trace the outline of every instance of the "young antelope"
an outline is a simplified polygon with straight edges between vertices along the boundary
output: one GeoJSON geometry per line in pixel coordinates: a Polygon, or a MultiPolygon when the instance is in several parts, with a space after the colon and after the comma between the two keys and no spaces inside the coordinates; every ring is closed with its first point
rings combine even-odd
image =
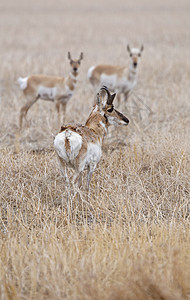
{"type": "Polygon", "coordinates": [[[138,67],[141,55],[144,48],[142,44],[140,49],[138,48],[131,48],[127,44],[127,50],[129,53],[129,66],[125,66],[103,65],[99,65],[90,67],[88,71],[88,77],[91,83],[96,89],[103,85],[105,85],[112,91],[117,93],[117,96],[119,103],[121,94],[123,94],[126,101],[130,91],[134,88],[137,83],[137,75],[138,67]]]}
{"type": "Polygon", "coordinates": [[[67,103],[72,96],[77,82],[78,70],[80,66],[81,61],[83,58],[83,53],[81,53],[79,59],[72,59],[69,51],[68,53],[68,58],[70,62],[71,68],[70,74],[66,77],[61,77],[41,75],[32,75],[28,77],[24,78],[19,77],[18,82],[28,102],[21,108],[20,112],[20,116],[19,123],[20,129],[22,128],[23,120],[24,116],[26,119],[27,112],[38,99],[41,99],[55,102],[56,107],[58,115],[58,121],[60,118],[60,104],[62,107],[64,117],[67,103]]]}

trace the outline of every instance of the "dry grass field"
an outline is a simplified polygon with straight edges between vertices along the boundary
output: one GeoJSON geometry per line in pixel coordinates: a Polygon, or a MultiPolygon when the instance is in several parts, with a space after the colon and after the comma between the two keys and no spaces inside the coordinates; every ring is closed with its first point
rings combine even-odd
{"type": "Polygon", "coordinates": [[[20,299],[126,300],[169,300],[190,299],[190,138],[190,0],[163,0],[159,1],[141,0],[104,0],[100,1],[54,0],[0,0],[0,299],[20,299]],[[57,132],[54,104],[39,100],[28,113],[27,122],[19,137],[18,132],[19,109],[25,103],[17,84],[17,77],[38,73],[54,75],[67,75],[69,71],[68,51],[77,58],[82,50],[84,54],[75,95],[69,102],[65,122],[85,122],[91,110],[95,94],[87,78],[87,71],[90,66],[99,63],[128,64],[128,56],[126,49],[127,42],[132,46],[144,45],[138,83],[127,104],[122,103],[119,108],[130,120],[128,128],[112,128],[105,142],[102,158],[92,178],[91,185],[91,192],[88,199],[85,187],[79,190],[75,187],[68,191],[60,174],[53,146],[53,135],[57,132]],[[138,100],[137,96],[144,102],[138,100]]]}

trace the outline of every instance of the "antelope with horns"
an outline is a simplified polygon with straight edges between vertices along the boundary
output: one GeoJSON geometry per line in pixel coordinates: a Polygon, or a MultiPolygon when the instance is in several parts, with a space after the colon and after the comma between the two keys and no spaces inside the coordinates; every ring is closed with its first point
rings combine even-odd
{"type": "Polygon", "coordinates": [[[65,113],[66,107],[68,101],[72,96],[77,82],[78,70],[80,66],[81,61],[83,58],[83,53],[81,52],[79,59],[72,59],[69,51],[68,53],[68,57],[71,66],[71,70],[68,77],[61,77],[41,75],[32,75],[28,77],[24,78],[19,77],[18,82],[28,102],[21,108],[20,113],[20,117],[19,121],[20,129],[22,128],[23,121],[23,117],[26,117],[28,111],[35,102],[39,99],[47,100],[50,101],[54,101],[58,115],[58,121],[60,118],[60,104],[62,107],[64,117],[65,113]]]}
{"type": "Polygon", "coordinates": [[[69,124],[61,127],[60,133],[55,136],[54,145],[60,165],[61,172],[67,183],[69,183],[67,172],[67,168],[70,167],[74,168],[75,173],[73,177],[73,182],[75,182],[78,176],[79,180],[78,183],[80,183],[82,171],[87,169],[87,186],[89,191],[89,187],[92,174],[101,158],[102,150],[102,145],[104,137],[107,133],[108,127],[111,125],[128,125],[129,121],[125,116],[118,111],[114,109],[113,102],[116,94],[111,95],[107,87],[102,87],[97,95],[97,99],[92,111],[84,125],[78,124],[69,124]]]}
{"type": "Polygon", "coordinates": [[[141,54],[144,48],[143,44],[140,49],[138,48],[131,48],[127,44],[127,50],[129,53],[129,66],[125,66],[103,65],[99,65],[90,67],[88,71],[88,77],[92,85],[96,88],[98,88],[103,85],[107,86],[110,90],[116,92],[118,100],[120,104],[120,95],[124,93],[124,99],[127,100],[129,93],[135,86],[137,82],[137,75],[138,65],[140,60],[141,54]]]}

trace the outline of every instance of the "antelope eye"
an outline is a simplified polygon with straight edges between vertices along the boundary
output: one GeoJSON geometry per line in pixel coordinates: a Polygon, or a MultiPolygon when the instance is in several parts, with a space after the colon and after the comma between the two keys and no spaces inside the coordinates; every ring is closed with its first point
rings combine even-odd
{"type": "Polygon", "coordinates": [[[109,109],[106,111],[110,113],[113,111],[113,107],[109,109]]]}

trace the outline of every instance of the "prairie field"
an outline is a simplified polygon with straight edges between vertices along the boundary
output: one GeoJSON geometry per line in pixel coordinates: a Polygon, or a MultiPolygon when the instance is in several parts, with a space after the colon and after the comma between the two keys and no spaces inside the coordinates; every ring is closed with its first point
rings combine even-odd
{"type": "Polygon", "coordinates": [[[0,0],[0,300],[10,299],[21,300],[25,299],[114,300],[169,300],[190,299],[190,99],[190,0],[163,0],[159,1],[141,0],[101,0],[94,1],[80,0],[36,0],[32,1],[20,0],[0,0]],[[76,122],[85,123],[94,103],[95,93],[87,78],[88,68],[93,65],[103,63],[109,64],[128,65],[129,56],[126,50],[126,44],[137,47],[144,45],[138,76],[138,83],[127,102],[122,101],[118,108],[117,98],[114,106],[129,118],[130,122],[126,128],[111,128],[104,142],[102,158],[92,177],[89,196],[86,189],[86,174],[84,174],[82,188],[73,185],[68,189],[60,173],[53,145],[53,137],[60,129],[56,127],[57,116],[54,104],[47,101],[40,100],[29,110],[26,121],[20,134],[18,129],[20,109],[26,102],[17,83],[17,78],[35,74],[67,76],[70,68],[67,56],[68,50],[76,59],[83,51],[84,57],[81,63],[76,89],[67,106],[64,123],[76,122]]]}

